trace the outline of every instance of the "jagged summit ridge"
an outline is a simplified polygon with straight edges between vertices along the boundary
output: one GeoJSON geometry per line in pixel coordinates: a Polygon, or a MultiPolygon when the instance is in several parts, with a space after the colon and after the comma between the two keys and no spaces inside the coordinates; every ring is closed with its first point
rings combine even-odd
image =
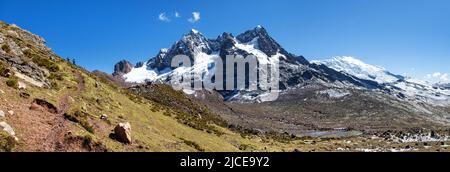
{"type": "MultiPolygon", "coordinates": [[[[257,56],[260,58],[267,58],[279,54],[284,56],[284,60],[290,63],[295,63],[308,64],[308,61],[301,56],[296,56],[287,52],[271,37],[269,35],[264,27],[258,26],[235,37],[233,34],[225,32],[215,39],[208,39],[200,32],[194,29],[190,30],[187,34],[183,35],[181,39],[173,44],[170,49],[162,49],[157,55],[146,62],[147,70],[152,70],[160,72],[170,68],[170,63],[173,57],[180,54],[189,56],[192,61],[196,61],[198,56],[203,54],[204,55],[218,54],[224,59],[226,55],[235,54],[246,56],[251,54],[257,56]],[[244,45],[244,47],[249,47],[252,49],[242,49],[243,46],[239,47],[239,45],[244,45]]],[[[132,82],[137,82],[141,83],[145,81],[129,81],[132,82]]],[[[143,67],[141,65],[135,67],[143,67]]],[[[146,78],[151,80],[154,78],[146,78]]]]}

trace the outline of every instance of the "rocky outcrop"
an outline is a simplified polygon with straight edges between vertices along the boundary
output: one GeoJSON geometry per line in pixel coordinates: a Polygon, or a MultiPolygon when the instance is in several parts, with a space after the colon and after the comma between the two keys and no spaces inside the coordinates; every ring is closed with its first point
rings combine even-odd
{"type": "Polygon", "coordinates": [[[131,84],[125,82],[125,80],[120,76],[116,76],[116,77],[111,74],[106,73],[98,70],[94,70],[92,73],[101,79],[111,82],[123,87],[127,87],[131,84]]]}
{"type": "Polygon", "coordinates": [[[115,76],[120,76],[120,77],[124,75],[125,74],[129,73],[133,68],[133,66],[130,62],[126,60],[123,60],[115,64],[114,69],[114,71],[112,75],[115,76]]]}
{"type": "Polygon", "coordinates": [[[0,60],[9,66],[9,67],[17,77],[39,87],[50,87],[50,82],[47,77],[50,75],[49,70],[44,66],[43,62],[48,63],[54,63],[58,57],[52,52],[52,50],[45,45],[45,40],[40,37],[20,28],[15,25],[10,25],[2,22],[0,26],[0,60]],[[37,63],[40,63],[40,67],[37,63]]]}
{"type": "Polygon", "coordinates": [[[128,123],[119,123],[114,129],[114,136],[116,139],[117,140],[123,143],[130,144],[132,143],[131,132],[131,127],[130,123],[126,122],[128,123]]]}
{"type": "Polygon", "coordinates": [[[35,85],[39,87],[45,86],[49,87],[50,83],[50,82],[47,78],[48,75],[49,77],[49,71],[45,69],[40,67],[33,63],[28,63],[24,61],[19,57],[15,56],[11,56],[4,54],[0,54],[0,61],[2,61],[8,64],[13,69],[18,72],[15,73],[16,76],[22,79],[28,80],[35,85]]]}
{"type": "Polygon", "coordinates": [[[139,68],[143,66],[145,64],[142,62],[137,62],[135,66],[135,68],[139,68]]]}

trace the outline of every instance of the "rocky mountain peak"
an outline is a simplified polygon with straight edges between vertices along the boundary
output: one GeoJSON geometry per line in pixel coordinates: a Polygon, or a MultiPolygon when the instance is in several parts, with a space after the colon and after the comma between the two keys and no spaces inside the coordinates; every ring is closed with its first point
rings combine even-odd
{"type": "Polygon", "coordinates": [[[156,57],[153,58],[148,61],[147,63],[150,68],[153,68],[162,69],[169,66],[170,64],[170,59],[166,58],[166,57],[169,52],[169,50],[164,48],[160,50],[156,57]]]}
{"type": "Polygon", "coordinates": [[[255,38],[259,38],[263,37],[266,38],[270,37],[265,28],[261,26],[258,26],[241,34],[236,37],[240,42],[245,43],[249,42],[255,39],[255,38]]]}
{"type": "Polygon", "coordinates": [[[192,29],[186,34],[169,49],[161,49],[157,56],[149,60],[147,64],[149,68],[154,68],[158,70],[162,70],[170,66],[171,60],[174,56],[179,55],[186,55],[190,57],[193,61],[196,55],[202,53],[211,54],[213,50],[210,46],[210,41],[202,34],[198,30],[192,29]]]}
{"type": "Polygon", "coordinates": [[[280,52],[284,53],[282,54],[287,54],[283,48],[270,36],[265,28],[261,26],[258,26],[253,29],[245,32],[237,36],[236,39],[242,43],[254,42],[257,44],[257,48],[269,56],[271,56],[275,55],[280,52]]]}
{"type": "Polygon", "coordinates": [[[189,53],[189,55],[194,55],[201,52],[210,53],[211,49],[210,51],[209,43],[208,39],[202,34],[199,31],[192,29],[189,33],[184,36],[183,37],[178,43],[177,46],[178,44],[177,48],[180,49],[180,48],[184,51],[188,51],[189,53]]]}
{"type": "Polygon", "coordinates": [[[231,33],[225,32],[219,36],[216,40],[211,41],[212,43],[210,44],[217,44],[214,46],[212,46],[214,50],[214,51],[218,51],[222,49],[226,49],[231,48],[236,44],[236,41],[234,37],[231,33]]]}
{"type": "Polygon", "coordinates": [[[127,60],[123,60],[115,64],[114,69],[114,71],[112,75],[115,76],[121,76],[128,73],[133,69],[133,65],[128,61],[127,60]]]}

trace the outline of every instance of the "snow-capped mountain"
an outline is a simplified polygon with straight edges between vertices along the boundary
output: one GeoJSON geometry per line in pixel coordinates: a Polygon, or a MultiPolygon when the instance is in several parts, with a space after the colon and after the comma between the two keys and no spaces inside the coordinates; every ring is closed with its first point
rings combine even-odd
{"type": "MultiPolygon", "coordinates": [[[[215,39],[208,39],[200,32],[196,30],[192,30],[186,34],[178,41],[168,49],[163,49],[153,58],[136,66],[127,73],[123,75],[125,81],[134,83],[155,82],[167,82],[173,77],[179,76],[187,72],[191,72],[200,73],[202,76],[215,70],[212,68],[208,67],[214,58],[220,57],[225,62],[227,55],[241,55],[245,58],[248,54],[256,56],[258,63],[270,63],[279,62],[280,76],[280,89],[284,90],[298,86],[300,84],[323,83],[339,86],[346,85],[368,88],[378,88],[378,83],[367,80],[356,78],[344,73],[338,72],[324,65],[310,64],[303,56],[299,56],[289,53],[278,44],[268,33],[265,28],[260,25],[237,36],[230,33],[224,33],[215,39]],[[188,56],[193,62],[193,66],[189,68],[171,68],[170,64],[173,57],[180,54],[188,56]]],[[[221,91],[221,93],[227,100],[248,100],[263,101],[262,95],[265,95],[264,92],[249,92],[233,90],[221,91]]]]}
{"type": "MultiPolygon", "coordinates": [[[[200,31],[192,30],[184,35],[169,48],[161,49],[157,55],[150,59],[137,64],[130,70],[121,67],[130,65],[118,65],[119,72],[124,80],[130,83],[141,84],[149,82],[154,83],[167,83],[187,73],[196,73],[202,75],[214,73],[215,67],[210,65],[214,58],[220,58],[224,61],[228,60],[226,55],[255,55],[259,64],[278,62],[279,66],[279,98],[272,101],[267,95],[268,91],[260,90],[253,91],[233,90],[219,91],[211,93],[200,91],[185,91],[206,104],[216,112],[241,125],[251,125],[247,127],[265,129],[268,123],[282,130],[303,127],[302,123],[310,123],[319,128],[325,126],[335,128],[356,127],[364,130],[369,129],[379,129],[391,125],[400,127],[416,126],[421,126],[428,122],[450,125],[450,113],[448,109],[450,105],[450,91],[412,78],[394,74],[380,67],[367,64],[355,58],[347,57],[337,57],[330,60],[309,62],[302,56],[292,54],[287,51],[270,36],[264,27],[258,26],[236,36],[226,32],[214,39],[208,39],[200,31]],[[178,55],[187,55],[193,63],[193,67],[183,67],[171,68],[171,60],[178,55]],[[260,121],[256,125],[254,121],[260,121]]],[[[259,70],[258,66],[248,70],[259,70]]]]}
{"type": "Polygon", "coordinates": [[[380,83],[380,84],[397,82],[397,81],[405,79],[403,76],[393,74],[381,67],[370,65],[365,63],[358,59],[352,57],[346,56],[340,57],[335,57],[331,59],[322,61],[312,61],[312,63],[323,64],[338,71],[344,72],[362,79],[371,80],[380,83]]]}
{"type": "Polygon", "coordinates": [[[422,102],[430,103],[434,105],[450,105],[450,91],[444,89],[445,85],[434,86],[428,82],[400,75],[393,74],[382,67],[378,67],[373,65],[367,64],[360,60],[353,57],[344,56],[342,57],[335,57],[331,59],[320,61],[312,61],[312,63],[325,65],[338,71],[346,73],[362,79],[374,81],[382,85],[392,94],[394,93],[397,97],[404,99],[414,100],[422,102]]]}
{"type": "MultiPolygon", "coordinates": [[[[169,48],[161,49],[159,53],[153,58],[147,61],[139,63],[126,73],[122,74],[126,82],[134,83],[157,82],[168,83],[173,77],[179,77],[187,73],[197,73],[201,76],[214,72],[215,68],[210,65],[214,58],[220,58],[226,62],[227,55],[241,55],[243,56],[252,55],[256,56],[259,63],[272,63],[275,61],[279,62],[279,66],[280,80],[279,85],[280,93],[290,90],[309,85],[318,85],[330,88],[353,89],[374,90],[407,101],[413,101],[433,104],[434,105],[448,105],[450,94],[449,90],[439,89],[419,80],[399,75],[394,74],[381,67],[367,64],[353,57],[336,57],[329,60],[308,62],[303,56],[293,55],[281,47],[268,33],[265,28],[260,25],[254,28],[236,36],[230,33],[223,33],[215,39],[208,39],[200,32],[194,29],[182,36],[180,40],[176,42],[169,48]],[[188,68],[184,67],[174,68],[171,67],[171,59],[177,55],[185,55],[189,57],[193,63],[193,66],[188,68]]],[[[266,101],[266,91],[252,91],[229,90],[218,92],[227,100],[262,102],[266,101]]],[[[191,91],[185,93],[195,93],[191,91]]]]}

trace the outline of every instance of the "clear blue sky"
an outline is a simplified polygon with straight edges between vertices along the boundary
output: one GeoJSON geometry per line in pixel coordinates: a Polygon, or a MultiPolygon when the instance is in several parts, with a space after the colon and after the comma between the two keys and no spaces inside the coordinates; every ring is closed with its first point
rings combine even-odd
{"type": "Polygon", "coordinates": [[[308,60],[325,59],[335,56],[354,56],[368,63],[377,65],[399,74],[405,73],[422,79],[427,75],[435,72],[450,73],[450,1],[446,0],[226,0],[145,0],[139,1],[127,0],[0,0],[0,20],[13,23],[44,37],[50,47],[63,57],[75,57],[78,63],[90,70],[99,69],[111,73],[115,63],[122,59],[127,59],[134,63],[152,58],[161,48],[168,47],[192,28],[199,30],[207,36],[213,38],[226,31],[238,34],[259,24],[264,26],[276,40],[290,52],[305,56],[308,60]],[[200,12],[200,19],[195,24],[187,21],[195,11],[200,12]],[[159,15],[164,12],[171,22],[159,21],[159,15]],[[174,17],[176,10],[181,14],[180,18],[174,17]]]}

